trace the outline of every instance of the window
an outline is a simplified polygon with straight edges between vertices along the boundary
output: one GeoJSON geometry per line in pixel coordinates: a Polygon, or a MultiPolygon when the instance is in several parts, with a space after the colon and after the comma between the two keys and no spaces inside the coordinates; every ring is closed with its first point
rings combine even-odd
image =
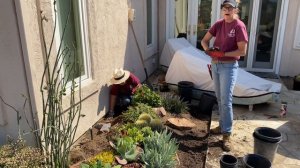
{"type": "Polygon", "coordinates": [[[300,10],[298,11],[297,22],[297,26],[295,30],[296,30],[295,35],[296,33],[295,37],[294,42],[294,49],[300,49],[300,31],[299,33],[300,25],[300,10]]]}
{"type": "Polygon", "coordinates": [[[146,0],[146,14],[145,12],[146,18],[145,16],[146,21],[145,26],[146,24],[146,43],[147,49],[146,59],[152,56],[157,53],[157,0],[146,0]]]}
{"type": "Polygon", "coordinates": [[[152,44],[152,0],[147,0],[147,45],[148,45],[152,44]]]}
{"type": "Polygon", "coordinates": [[[64,57],[63,61],[64,75],[68,82],[72,79],[79,79],[84,80],[89,78],[89,66],[88,59],[89,54],[87,36],[88,38],[86,25],[85,21],[86,21],[85,9],[85,3],[80,0],[61,0],[56,2],[57,4],[57,12],[59,35],[59,45],[61,41],[61,47],[59,53],[64,57]],[[76,62],[79,64],[79,68],[75,68],[68,66],[73,64],[71,63],[76,62]]]}

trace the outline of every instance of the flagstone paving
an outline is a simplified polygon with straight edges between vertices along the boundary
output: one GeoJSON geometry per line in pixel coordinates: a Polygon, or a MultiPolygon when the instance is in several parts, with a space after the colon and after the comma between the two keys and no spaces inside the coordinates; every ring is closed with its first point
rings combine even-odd
{"type": "MultiPolygon", "coordinates": [[[[254,147],[254,139],[252,134],[256,127],[268,127],[276,129],[282,133],[282,142],[280,143],[272,165],[273,168],[296,168],[300,167],[300,96],[300,92],[289,90],[283,85],[283,87],[280,95],[281,101],[287,102],[288,104],[286,117],[282,118],[279,114],[280,112],[281,102],[266,103],[257,105],[254,105],[253,111],[249,111],[248,106],[234,105],[234,128],[232,136],[232,140],[234,148],[229,154],[232,154],[240,159],[247,154],[253,153],[254,147]]],[[[219,167],[219,160],[221,155],[225,153],[220,148],[221,144],[220,141],[222,137],[220,136],[210,135],[209,140],[209,146],[207,154],[206,168],[214,168],[219,167]]],[[[217,111],[214,111],[212,117],[211,128],[212,128],[218,125],[218,116],[217,111]]]]}

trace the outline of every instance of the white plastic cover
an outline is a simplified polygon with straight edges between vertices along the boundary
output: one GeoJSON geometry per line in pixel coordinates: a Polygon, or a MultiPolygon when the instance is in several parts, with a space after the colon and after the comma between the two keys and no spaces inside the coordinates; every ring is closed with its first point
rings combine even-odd
{"type": "MultiPolygon", "coordinates": [[[[166,82],[172,84],[177,84],[181,81],[190,81],[194,83],[194,87],[203,90],[209,91],[213,91],[213,82],[209,74],[207,66],[211,62],[211,58],[204,53],[203,51],[199,50],[192,46],[186,44],[188,43],[185,39],[181,38],[182,39],[172,39],[167,42],[164,47],[160,60],[162,65],[169,67],[166,76],[166,82]],[[171,60],[170,63],[167,61],[171,60]],[[172,53],[176,53],[172,55],[172,53]]],[[[240,68],[239,67],[237,81],[234,90],[234,97],[250,97],[264,95],[268,93],[280,93],[281,89],[281,84],[261,78],[250,73],[240,68]]]]}

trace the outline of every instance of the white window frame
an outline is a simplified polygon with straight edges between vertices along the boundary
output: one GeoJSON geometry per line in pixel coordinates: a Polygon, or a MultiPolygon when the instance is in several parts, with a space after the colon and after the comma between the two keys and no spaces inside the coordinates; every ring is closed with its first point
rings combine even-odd
{"type": "Polygon", "coordinates": [[[146,10],[144,10],[145,12],[145,23],[146,27],[145,38],[146,54],[146,58],[143,59],[147,59],[152,56],[158,53],[158,48],[157,43],[158,45],[157,38],[158,31],[157,28],[157,12],[158,14],[157,3],[158,3],[157,0],[151,0],[152,2],[152,21],[152,43],[148,45],[147,43],[147,2],[145,0],[145,8],[146,10]]]}
{"type": "MultiPolygon", "coordinates": [[[[91,80],[92,75],[91,74],[91,62],[90,47],[88,37],[89,37],[88,32],[87,11],[86,0],[74,0],[74,2],[78,3],[79,12],[78,10],[78,12],[80,17],[79,18],[81,35],[82,51],[84,63],[84,70],[85,74],[75,79],[75,82],[78,83],[80,79],[81,83],[81,85],[83,85],[91,80]]],[[[56,25],[57,23],[56,27],[57,29],[55,33],[55,37],[56,47],[57,51],[58,51],[60,44],[60,38],[62,34],[62,33],[59,28],[60,24],[57,20],[56,25]]],[[[71,82],[68,82],[66,86],[68,90],[71,86],[71,82]]],[[[54,12],[54,7],[53,2],[52,0],[52,6],[54,12]]],[[[55,15],[53,15],[53,19],[55,19],[55,15]]],[[[63,71],[61,72],[62,74],[60,75],[63,75],[63,71]]]]}
{"type": "Polygon", "coordinates": [[[294,47],[294,49],[300,49],[300,31],[299,33],[300,27],[300,9],[299,11],[300,7],[298,7],[297,23],[297,25],[295,31],[294,47]]]}

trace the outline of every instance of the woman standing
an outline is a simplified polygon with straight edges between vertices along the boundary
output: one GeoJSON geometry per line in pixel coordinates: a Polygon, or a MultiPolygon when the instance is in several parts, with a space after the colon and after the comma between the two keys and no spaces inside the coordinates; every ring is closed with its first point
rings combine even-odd
{"type": "Polygon", "coordinates": [[[238,67],[238,61],[240,57],[246,55],[248,38],[246,28],[244,24],[238,17],[237,12],[238,14],[237,2],[234,0],[225,0],[221,5],[222,16],[223,18],[215,23],[206,34],[202,40],[201,44],[205,51],[212,59],[212,77],[213,77],[215,93],[217,98],[219,109],[220,118],[219,119],[219,126],[211,130],[211,133],[223,135],[223,143],[222,147],[224,151],[230,151],[232,147],[230,142],[230,138],[232,131],[233,114],[232,105],[232,100],[233,92],[237,77],[238,67]],[[212,48],[209,48],[209,41],[215,36],[215,40],[212,48]]]}

